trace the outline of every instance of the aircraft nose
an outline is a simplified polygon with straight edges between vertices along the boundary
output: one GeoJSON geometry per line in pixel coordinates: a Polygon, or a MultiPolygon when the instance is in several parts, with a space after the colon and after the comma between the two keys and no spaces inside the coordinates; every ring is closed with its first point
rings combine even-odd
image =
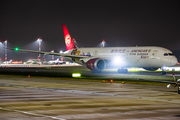
{"type": "Polygon", "coordinates": [[[178,62],[176,57],[173,57],[171,60],[172,67],[173,66],[177,64],[177,62],[178,62]]]}

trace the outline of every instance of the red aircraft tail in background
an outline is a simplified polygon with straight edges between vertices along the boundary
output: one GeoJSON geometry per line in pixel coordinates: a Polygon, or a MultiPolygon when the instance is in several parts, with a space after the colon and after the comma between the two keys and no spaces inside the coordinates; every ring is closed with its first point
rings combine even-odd
{"type": "Polygon", "coordinates": [[[62,24],[64,35],[67,52],[69,50],[76,49],[76,47],[73,41],[72,40],[72,39],[67,28],[65,24],[62,24]]]}

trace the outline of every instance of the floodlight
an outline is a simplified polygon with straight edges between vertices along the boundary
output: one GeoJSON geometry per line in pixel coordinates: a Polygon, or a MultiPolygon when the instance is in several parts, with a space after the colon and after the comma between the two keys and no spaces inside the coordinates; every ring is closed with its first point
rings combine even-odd
{"type": "Polygon", "coordinates": [[[40,38],[38,38],[37,41],[42,41],[42,39],[40,38]]]}

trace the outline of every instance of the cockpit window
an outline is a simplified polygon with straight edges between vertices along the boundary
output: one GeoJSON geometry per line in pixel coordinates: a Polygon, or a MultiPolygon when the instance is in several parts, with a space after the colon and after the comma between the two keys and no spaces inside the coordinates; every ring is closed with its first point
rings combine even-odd
{"type": "Polygon", "coordinates": [[[174,56],[174,54],[172,53],[168,53],[169,56],[174,56]]]}
{"type": "Polygon", "coordinates": [[[164,56],[174,56],[174,54],[172,53],[164,53],[164,56]]]}
{"type": "Polygon", "coordinates": [[[168,56],[168,53],[164,53],[164,56],[168,56]]]}

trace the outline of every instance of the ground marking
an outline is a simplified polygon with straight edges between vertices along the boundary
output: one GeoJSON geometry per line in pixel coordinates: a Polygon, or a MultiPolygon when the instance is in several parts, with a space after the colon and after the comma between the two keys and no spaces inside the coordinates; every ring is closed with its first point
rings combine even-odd
{"type": "Polygon", "coordinates": [[[12,111],[16,112],[23,113],[25,114],[37,116],[50,118],[58,120],[67,120],[65,119],[56,117],[43,115],[41,114],[36,114],[28,112],[16,110],[7,109],[0,107],[1,110],[11,111],[14,112],[12,111]]]}

